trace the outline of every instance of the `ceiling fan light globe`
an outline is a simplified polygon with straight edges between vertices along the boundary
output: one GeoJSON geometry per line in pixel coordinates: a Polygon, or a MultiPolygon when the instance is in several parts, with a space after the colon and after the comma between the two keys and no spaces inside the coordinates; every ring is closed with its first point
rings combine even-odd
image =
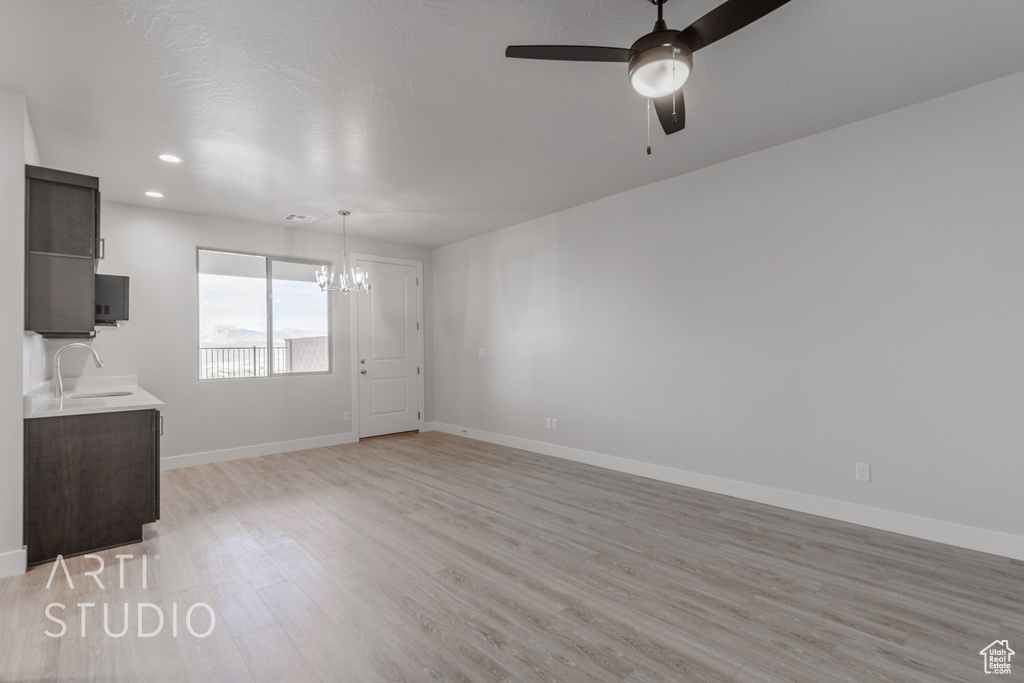
{"type": "Polygon", "coordinates": [[[681,88],[689,76],[692,65],[692,53],[676,45],[658,45],[639,52],[630,60],[629,79],[634,89],[641,95],[647,98],[660,98],[671,94],[681,88]]]}

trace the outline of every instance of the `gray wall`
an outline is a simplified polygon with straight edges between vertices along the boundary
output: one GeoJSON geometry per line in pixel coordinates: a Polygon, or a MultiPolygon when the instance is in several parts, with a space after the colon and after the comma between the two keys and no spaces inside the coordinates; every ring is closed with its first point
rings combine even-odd
{"type": "Polygon", "coordinates": [[[840,501],[1024,536],[1024,360],[1024,193],[1022,189],[1024,74],[1018,75],[435,250],[435,419],[439,422],[819,497],[822,509],[840,501]],[[872,464],[874,482],[854,481],[855,460],[872,464]],[[544,417],[559,418],[558,432],[544,429],[544,417]]]}

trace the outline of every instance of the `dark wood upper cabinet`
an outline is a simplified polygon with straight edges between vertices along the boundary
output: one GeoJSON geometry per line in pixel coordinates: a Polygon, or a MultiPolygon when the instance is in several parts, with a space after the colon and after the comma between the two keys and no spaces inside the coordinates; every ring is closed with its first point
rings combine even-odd
{"type": "Polygon", "coordinates": [[[87,335],[95,330],[95,278],[92,260],[63,256],[29,253],[27,263],[28,315],[29,329],[41,334],[58,336],[63,334],[87,335]],[[86,281],[94,283],[92,287],[83,286],[86,281]]]}
{"type": "Polygon", "coordinates": [[[32,179],[30,183],[27,214],[29,225],[29,251],[86,257],[92,259],[95,255],[97,190],[68,184],[32,179]]]}
{"type": "Polygon", "coordinates": [[[95,281],[95,258],[100,257],[99,178],[34,166],[26,166],[26,329],[50,336],[93,336],[94,330],[95,281]]]}

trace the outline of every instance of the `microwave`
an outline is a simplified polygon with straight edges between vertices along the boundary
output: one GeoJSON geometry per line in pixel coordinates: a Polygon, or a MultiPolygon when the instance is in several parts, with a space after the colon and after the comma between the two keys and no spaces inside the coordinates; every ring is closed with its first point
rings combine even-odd
{"type": "Polygon", "coordinates": [[[106,275],[95,274],[95,325],[100,326],[119,326],[129,320],[129,276],[106,275]]]}

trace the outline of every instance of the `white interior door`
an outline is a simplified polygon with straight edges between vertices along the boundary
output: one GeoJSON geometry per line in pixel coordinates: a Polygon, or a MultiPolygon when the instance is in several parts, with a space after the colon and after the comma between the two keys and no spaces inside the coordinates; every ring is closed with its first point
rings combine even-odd
{"type": "Polygon", "coordinates": [[[416,266],[377,261],[369,257],[361,257],[355,262],[374,276],[369,294],[356,294],[358,336],[357,363],[359,402],[359,437],[367,437],[419,429],[420,407],[419,403],[420,357],[418,323],[418,270],[416,266]]]}

